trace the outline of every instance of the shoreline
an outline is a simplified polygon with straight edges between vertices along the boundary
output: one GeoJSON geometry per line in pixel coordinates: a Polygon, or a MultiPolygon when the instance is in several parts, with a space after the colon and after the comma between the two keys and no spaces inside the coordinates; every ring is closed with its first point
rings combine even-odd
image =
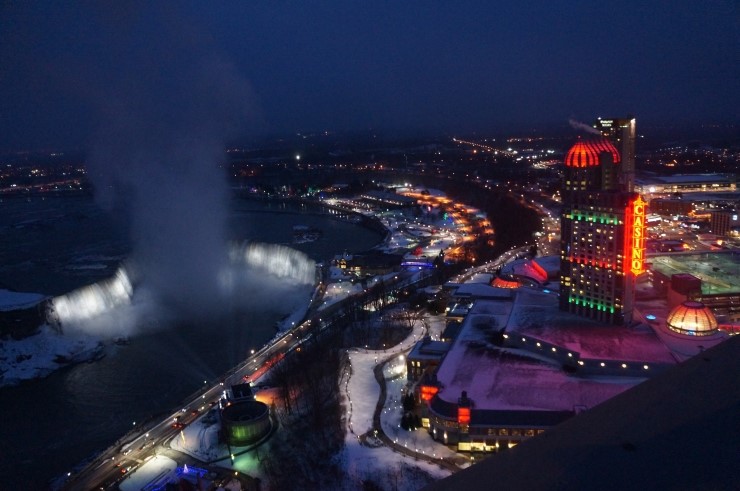
{"type": "MultiPolygon", "coordinates": [[[[247,200],[252,200],[262,202],[279,202],[308,207],[321,210],[322,211],[304,213],[308,215],[327,217],[334,220],[356,224],[377,233],[382,234],[382,239],[368,250],[376,249],[386,241],[392,232],[384,226],[380,220],[373,216],[368,216],[361,213],[330,205],[330,204],[320,201],[297,197],[269,197],[239,193],[237,189],[235,196],[240,199],[247,200]],[[346,215],[346,218],[336,215],[327,210],[332,210],[340,213],[346,215]]],[[[294,214],[294,211],[284,210],[261,210],[251,211],[248,212],[261,213],[290,214],[294,214]]]]}
{"type": "MultiPolygon", "coordinates": [[[[105,349],[110,343],[92,335],[88,335],[91,344],[82,350],[75,344],[80,341],[75,337],[55,332],[39,313],[38,322],[29,334],[16,339],[12,332],[4,333],[4,337],[0,337],[0,345],[6,355],[0,362],[0,389],[17,386],[46,378],[58,371],[85,362],[93,362],[105,356],[105,349]]],[[[336,217],[326,209],[332,209],[320,203],[298,199],[247,197],[239,196],[239,199],[262,201],[280,201],[296,205],[309,206],[317,210],[312,215],[353,223],[362,226],[370,222],[365,220],[357,222],[336,217]]],[[[50,298],[42,294],[14,292],[23,295],[41,298],[36,305],[30,306],[20,305],[16,308],[3,309],[6,315],[27,310],[36,310],[50,298]]],[[[291,210],[250,210],[249,213],[271,213],[291,215],[301,214],[299,209],[291,210]]],[[[378,220],[377,224],[370,228],[375,231],[381,226],[386,236],[389,232],[378,220]]],[[[295,321],[296,312],[290,312],[283,317],[289,321],[295,321]]],[[[370,248],[375,249],[384,242],[385,236],[370,248]]],[[[68,194],[60,197],[79,197],[79,194],[68,194]]]]}

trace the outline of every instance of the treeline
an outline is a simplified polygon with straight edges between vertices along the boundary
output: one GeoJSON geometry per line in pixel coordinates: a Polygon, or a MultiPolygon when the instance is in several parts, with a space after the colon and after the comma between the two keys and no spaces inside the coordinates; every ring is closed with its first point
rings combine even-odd
{"type": "Polygon", "coordinates": [[[343,348],[343,334],[339,329],[316,335],[301,345],[300,349],[287,356],[271,370],[269,382],[277,388],[279,404],[273,406],[273,412],[282,427],[274,436],[265,450],[258,450],[256,454],[270,490],[317,489],[334,489],[343,480],[343,469],[337,457],[344,445],[343,412],[339,395],[338,374],[347,369],[347,363],[343,348]]]}

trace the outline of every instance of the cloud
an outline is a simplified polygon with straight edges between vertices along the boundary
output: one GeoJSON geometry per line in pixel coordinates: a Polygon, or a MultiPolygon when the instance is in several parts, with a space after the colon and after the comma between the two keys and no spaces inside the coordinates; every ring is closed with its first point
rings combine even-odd
{"type": "Polygon", "coordinates": [[[571,117],[568,121],[571,127],[578,130],[586,132],[590,134],[597,135],[601,135],[598,130],[590,126],[576,120],[571,117]]]}

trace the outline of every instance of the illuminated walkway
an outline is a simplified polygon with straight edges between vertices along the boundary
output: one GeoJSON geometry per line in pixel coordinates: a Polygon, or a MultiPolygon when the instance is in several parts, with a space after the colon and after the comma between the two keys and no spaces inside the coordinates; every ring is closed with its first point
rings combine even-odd
{"type": "MultiPolygon", "coordinates": [[[[446,457],[436,457],[435,452],[421,448],[409,448],[407,443],[398,443],[399,438],[394,439],[388,436],[382,427],[381,414],[386,408],[388,390],[384,373],[385,367],[391,362],[398,361],[399,356],[408,352],[418,339],[422,339],[428,332],[428,327],[424,325],[426,321],[421,321],[414,328],[412,333],[403,341],[391,349],[380,351],[354,349],[349,351],[350,357],[350,365],[347,371],[343,374],[347,379],[342,380],[346,396],[347,406],[347,427],[349,432],[355,436],[359,444],[368,448],[379,448],[384,446],[393,451],[412,458],[433,464],[450,472],[456,472],[470,465],[470,459],[452,453],[446,457]],[[360,415],[360,420],[368,423],[362,423],[368,430],[359,435],[355,432],[353,421],[354,406],[349,387],[349,378],[359,375],[368,376],[363,368],[362,375],[352,364],[352,352],[362,356],[367,355],[374,357],[373,372],[380,390],[377,401],[374,405],[371,421],[368,414],[364,417],[360,415]],[[384,356],[384,360],[378,360],[378,356],[384,356]]],[[[409,432],[409,437],[414,439],[414,432],[409,432]]],[[[441,446],[434,441],[434,447],[441,446]]]]}
{"type": "Polygon", "coordinates": [[[388,358],[374,368],[374,375],[381,389],[380,396],[373,417],[373,428],[359,437],[362,444],[369,446],[378,446],[367,443],[369,438],[374,438],[381,441],[390,449],[394,451],[418,460],[423,460],[449,470],[454,473],[467,467],[471,463],[463,457],[454,457],[436,458],[409,448],[404,445],[399,444],[390,439],[385,433],[382,428],[380,417],[385,404],[387,395],[385,379],[383,372],[385,364],[397,357],[395,355],[388,358]]]}

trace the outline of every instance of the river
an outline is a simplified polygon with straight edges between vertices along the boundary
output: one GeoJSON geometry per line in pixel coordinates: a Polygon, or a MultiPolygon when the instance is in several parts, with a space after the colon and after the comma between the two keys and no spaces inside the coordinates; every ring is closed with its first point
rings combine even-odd
{"type": "MultiPolygon", "coordinates": [[[[274,322],[285,314],[271,310],[257,310],[226,315],[212,322],[180,322],[175,325],[164,325],[133,337],[127,346],[107,346],[105,357],[97,362],[80,364],[58,371],[47,378],[0,390],[2,421],[0,425],[0,489],[47,489],[50,479],[72,470],[75,465],[111,444],[128,431],[135,422],[171,409],[208,380],[212,380],[246,357],[250,349],[258,348],[274,335],[274,322]]],[[[118,263],[130,253],[126,223],[99,209],[89,196],[50,197],[0,201],[0,287],[21,291],[58,295],[112,275],[118,263]]],[[[378,233],[295,204],[234,199],[231,204],[230,238],[289,245],[320,262],[344,251],[357,252],[370,248],[382,239],[378,233]],[[323,235],[313,242],[292,245],[294,225],[304,225],[322,230],[323,235]]]]}

